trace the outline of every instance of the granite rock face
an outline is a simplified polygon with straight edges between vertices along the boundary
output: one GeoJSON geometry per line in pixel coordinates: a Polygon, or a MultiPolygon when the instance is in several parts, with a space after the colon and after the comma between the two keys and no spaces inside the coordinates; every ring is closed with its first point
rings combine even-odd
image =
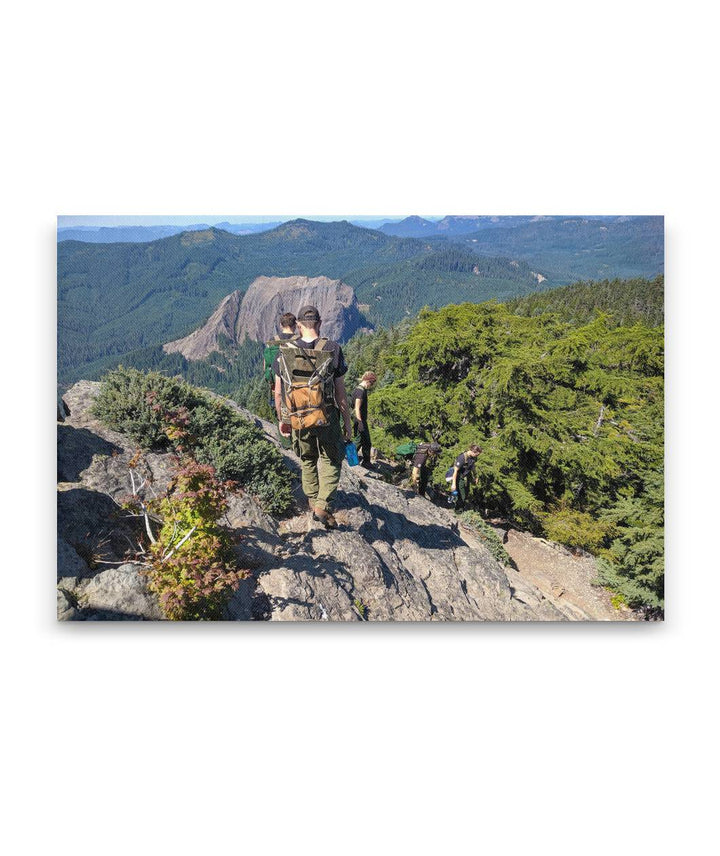
{"type": "Polygon", "coordinates": [[[212,352],[220,350],[224,339],[234,344],[240,344],[242,340],[242,332],[238,326],[238,319],[241,301],[240,291],[235,291],[224,298],[208,321],[201,327],[185,337],[163,345],[163,349],[167,353],[180,352],[187,360],[205,360],[212,352]]]}
{"type": "MultiPolygon", "coordinates": [[[[492,621],[566,620],[577,617],[510,569],[497,562],[486,547],[458,524],[451,512],[356,468],[343,467],[336,511],[339,529],[328,531],[308,516],[300,487],[298,461],[292,453],[280,449],[293,476],[297,506],[295,514],[279,520],[266,514],[254,497],[241,490],[232,495],[225,522],[232,531],[239,566],[252,572],[230,600],[226,617],[230,620],[424,621],[429,620],[492,621]]],[[[120,499],[129,492],[127,464],[136,450],[128,439],[96,422],[88,411],[100,384],[80,381],[65,396],[71,414],[59,426],[59,472],[74,479],[58,483],[59,585],[58,616],[69,620],[155,620],[161,613],[139,566],[128,557],[137,541],[137,522],[118,513],[120,499]]],[[[171,473],[169,455],[147,454],[142,462],[159,493],[166,488],[171,473]]],[[[264,428],[271,440],[275,429],[238,407],[239,413],[264,428]]]]}
{"type": "MultiPolygon", "coordinates": [[[[251,525],[240,552],[252,569],[255,585],[248,617],[263,617],[273,620],[371,620],[394,621],[457,620],[505,621],[510,620],[561,620],[569,617],[535,589],[515,581],[511,571],[498,563],[486,548],[457,526],[452,515],[414,494],[344,466],[335,514],[339,529],[327,531],[306,512],[281,522],[278,527],[251,525]]],[[[248,604],[247,592],[242,591],[237,599],[248,604]]],[[[235,519],[239,531],[243,532],[243,520],[235,519]]],[[[238,602],[233,605],[241,613],[238,602]]]]}
{"type": "Polygon", "coordinates": [[[345,283],[322,276],[311,278],[303,276],[287,277],[258,277],[252,284],[243,298],[238,319],[238,328],[253,341],[266,341],[279,332],[278,319],[285,312],[297,313],[302,306],[310,304],[317,307],[322,318],[321,335],[336,341],[347,341],[361,326],[362,320],[353,289],[345,283]]]}
{"type": "Polygon", "coordinates": [[[318,307],[322,320],[321,335],[337,341],[345,341],[362,327],[362,317],[352,288],[343,282],[322,276],[310,278],[305,276],[275,277],[261,276],[255,279],[243,297],[236,291],[225,297],[206,324],[186,337],[163,345],[167,353],[179,352],[188,360],[204,360],[213,352],[220,350],[226,340],[234,344],[241,344],[246,337],[253,341],[265,342],[280,332],[279,319],[284,312],[296,313],[304,305],[309,304],[318,307]]]}

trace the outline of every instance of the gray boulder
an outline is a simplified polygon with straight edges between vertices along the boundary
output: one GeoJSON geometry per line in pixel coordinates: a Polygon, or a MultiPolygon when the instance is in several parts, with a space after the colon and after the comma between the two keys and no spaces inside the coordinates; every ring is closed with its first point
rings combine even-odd
{"type": "Polygon", "coordinates": [[[155,595],[148,591],[146,577],[140,573],[141,567],[129,563],[118,567],[103,571],[95,575],[84,588],[78,600],[79,605],[82,609],[100,613],[100,618],[107,620],[160,620],[162,615],[155,595]]]}

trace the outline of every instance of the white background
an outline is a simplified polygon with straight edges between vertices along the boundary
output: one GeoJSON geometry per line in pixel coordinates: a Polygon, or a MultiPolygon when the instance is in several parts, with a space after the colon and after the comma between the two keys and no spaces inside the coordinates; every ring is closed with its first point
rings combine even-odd
{"type": "Polygon", "coordinates": [[[696,2],[506,2],[493,8],[462,2],[266,3],[126,2],[24,3],[4,11],[3,278],[5,337],[3,501],[4,806],[10,853],[467,853],[708,852],[717,764],[716,558],[717,428],[709,410],[717,397],[717,54],[707,4],[696,2]],[[667,233],[667,620],[664,624],[549,626],[56,626],[54,619],[54,488],[55,218],[56,214],[273,213],[280,211],[331,213],[665,214],[667,233]]]}

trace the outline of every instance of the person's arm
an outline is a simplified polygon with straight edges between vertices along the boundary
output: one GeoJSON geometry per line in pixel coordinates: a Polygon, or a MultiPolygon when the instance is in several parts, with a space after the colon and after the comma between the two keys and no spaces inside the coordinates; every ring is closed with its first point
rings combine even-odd
{"type": "Polygon", "coordinates": [[[335,377],[334,382],[335,398],[341,414],[343,418],[345,439],[350,440],[352,436],[351,422],[345,387],[342,377],[335,377]]]}
{"type": "Polygon", "coordinates": [[[361,409],[361,398],[357,397],[354,401],[354,414],[357,422],[362,424],[361,409]]]}
{"type": "Polygon", "coordinates": [[[456,460],[454,464],[454,468],[453,473],[451,490],[456,492],[457,488],[457,484],[460,467],[457,460],[456,460]]]}

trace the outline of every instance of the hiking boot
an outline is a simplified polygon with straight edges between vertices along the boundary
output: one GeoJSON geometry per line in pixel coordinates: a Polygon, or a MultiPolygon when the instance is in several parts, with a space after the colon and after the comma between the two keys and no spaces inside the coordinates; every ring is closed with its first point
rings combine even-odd
{"type": "Polygon", "coordinates": [[[338,525],[336,520],[330,511],[316,507],[312,509],[312,516],[314,521],[321,522],[326,529],[335,529],[338,525]]]}

